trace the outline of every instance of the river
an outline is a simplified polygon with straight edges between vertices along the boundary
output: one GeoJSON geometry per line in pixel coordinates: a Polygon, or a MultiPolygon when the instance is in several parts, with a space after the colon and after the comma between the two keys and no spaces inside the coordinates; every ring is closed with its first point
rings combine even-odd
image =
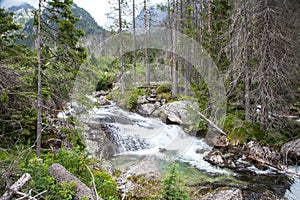
{"type": "Polygon", "coordinates": [[[176,162],[180,164],[180,169],[183,173],[188,181],[196,184],[206,182],[223,186],[230,186],[242,188],[247,188],[253,192],[252,199],[257,199],[254,192],[263,188],[273,191],[276,195],[280,196],[284,195],[287,199],[294,200],[300,199],[300,179],[286,178],[286,176],[280,175],[271,170],[263,171],[258,169],[253,166],[249,166],[246,173],[235,172],[231,170],[221,168],[214,166],[203,160],[203,158],[212,148],[206,144],[205,140],[187,135],[178,125],[167,125],[163,123],[158,119],[152,118],[146,118],[134,113],[119,108],[113,101],[111,105],[94,108],[84,115],[80,115],[80,120],[86,124],[85,135],[87,147],[90,154],[97,158],[104,158],[108,159],[113,163],[115,168],[124,170],[129,168],[136,164],[146,156],[155,156],[159,169],[162,173],[170,163],[176,162]]]}

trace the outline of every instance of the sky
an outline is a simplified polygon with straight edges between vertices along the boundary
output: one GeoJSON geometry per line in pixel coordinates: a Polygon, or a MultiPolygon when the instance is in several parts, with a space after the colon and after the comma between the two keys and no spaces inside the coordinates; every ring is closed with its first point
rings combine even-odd
{"type": "MultiPolygon", "coordinates": [[[[107,27],[109,26],[110,20],[108,20],[106,14],[110,12],[113,3],[117,3],[117,0],[73,0],[75,4],[76,4],[80,7],[83,8],[88,11],[100,26],[107,27]]],[[[36,7],[38,6],[38,0],[0,0],[0,4],[4,6],[5,7],[9,7],[14,5],[18,5],[24,2],[26,2],[36,7]]],[[[153,4],[166,2],[166,0],[150,0],[148,4],[153,4]]],[[[143,0],[136,0],[137,4],[140,5],[142,4],[143,0]]],[[[128,0],[129,4],[130,7],[131,7],[130,3],[133,1],[129,0],[128,0]]]]}

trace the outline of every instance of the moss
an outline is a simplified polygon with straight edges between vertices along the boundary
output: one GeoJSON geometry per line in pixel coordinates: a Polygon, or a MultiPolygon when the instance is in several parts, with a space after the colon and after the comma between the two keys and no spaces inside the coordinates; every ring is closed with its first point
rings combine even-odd
{"type": "Polygon", "coordinates": [[[156,90],[156,94],[166,93],[170,93],[172,88],[172,85],[170,84],[163,84],[159,86],[158,86],[156,90]]]}

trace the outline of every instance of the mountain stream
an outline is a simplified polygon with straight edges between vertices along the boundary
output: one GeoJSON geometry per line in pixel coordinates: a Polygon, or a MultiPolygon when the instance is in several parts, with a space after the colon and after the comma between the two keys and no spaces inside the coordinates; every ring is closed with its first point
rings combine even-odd
{"type": "MultiPolygon", "coordinates": [[[[95,157],[109,159],[117,169],[126,170],[135,165],[147,156],[155,157],[155,161],[159,171],[163,173],[167,166],[174,162],[178,163],[181,171],[190,183],[197,184],[205,182],[222,186],[229,186],[242,188],[246,188],[253,191],[253,196],[257,190],[267,188],[280,196],[284,195],[287,199],[295,200],[300,199],[300,180],[296,178],[284,178],[271,170],[263,171],[251,166],[248,173],[236,172],[214,166],[203,160],[203,157],[212,149],[203,139],[190,136],[183,131],[178,125],[166,125],[158,119],[152,118],[146,118],[134,113],[119,108],[113,101],[111,105],[94,108],[86,114],[80,116],[80,120],[85,123],[85,135],[88,152],[95,157]]],[[[141,170],[152,170],[150,165],[141,170]]],[[[258,199],[254,195],[253,199],[258,199]]]]}

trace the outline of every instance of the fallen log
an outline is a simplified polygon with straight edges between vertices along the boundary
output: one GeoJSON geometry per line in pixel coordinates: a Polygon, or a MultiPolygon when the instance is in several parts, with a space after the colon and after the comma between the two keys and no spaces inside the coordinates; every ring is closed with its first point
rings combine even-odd
{"type": "Polygon", "coordinates": [[[98,195],[93,193],[93,191],[89,188],[82,182],[66,169],[61,165],[57,163],[50,165],[49,170],[50,174],[55,178],[56,182],[60,184],[63,182],[76,182],[76,190],[75,199],[81,199],[84,197],[90,199],[88,200],[98,199],[96,200],[101,200],[101,199],[98,195]]]}
{"type": "Polygon", "coordinates": [[[0,199],[3,200],[9,200],[13,198],[14,194],[16,194],[27,182],[31,180],[31,178],[30,174],[26,173],[24,174],[11,186],[9,188],[3,195],[0,199]]]}
{"type": "Polygon", "coordinates": [[[300,179],[300,174],[295,171],[289,169],[282,165],[276,165],[267,161],[256,157],[252,155],[246,154],[246,152],[244,152],[247,157],[248,158],[261,164],[264,165],[271,167],[274,169],[278,170],[277,171],[286,173],[287,175],[291,175],[295,177],[300,179]]]}
{"type": "Polygon", "coordinates": [[[202,118],[213,127],[222,134],[226,136],[227,135],[226,132],[225,132],[213,122],[209,119],[203,114],[200,112],[197,113],[200,115],[201,119],[202,118]]]}

